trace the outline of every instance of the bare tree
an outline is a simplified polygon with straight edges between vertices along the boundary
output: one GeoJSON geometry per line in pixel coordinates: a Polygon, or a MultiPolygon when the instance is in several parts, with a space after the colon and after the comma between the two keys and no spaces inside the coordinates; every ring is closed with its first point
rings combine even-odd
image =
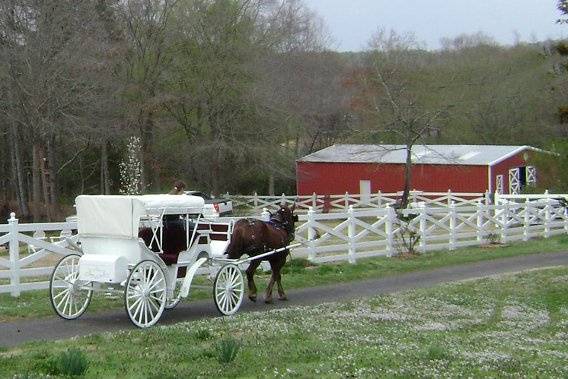
{"type": "Polygon", "coordinates": [[[150,187],[156,190],[160,190],[160,164],[155,151],[156,115],[160,113],[161,108],[164,79],[164,74],[171,60],[171,56],[168,52],[170,41],[168,35],[175,7],[179,0],[127,0],[122,3],[119,14],[121,19],[128,50],[124,56],[124,65],[126,89],[124,95],[128,99],[130,122],[136,129],[141,138],[144,169],[142,177],[142,185],[143,189],[150,187]]]}
{"type": "Polygon", "coordinates": [[[355,74],[361,89],[356,100],[357,107],[365,119],[368,127],[365,131],[368,135],[374,135],[376,139],[389,141],[400,144],[405,153],[404,186],[400,204],[403,209],[407,206],[409,193],[412,185],[413,147],[418,144],[423,143],[425,139],[439,132],[442,117],[446,115],[447,107],[427,106],[422,99],[418,96],[420,84],[416,79],[415,73],[420,69],[421,53],[419,44],[409,35],[398,36],[395,32],[387,33],[380,30],[371,40],[370,50],[364,67],[355,74]]]}

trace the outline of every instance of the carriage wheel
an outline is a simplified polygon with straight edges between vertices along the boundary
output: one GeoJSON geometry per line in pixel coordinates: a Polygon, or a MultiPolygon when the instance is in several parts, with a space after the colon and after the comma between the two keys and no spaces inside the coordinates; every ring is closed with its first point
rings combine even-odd
{"type": "Polygon", "coordinates": [[[214,301],[218,311],[224,315],[231,315],[237,312],[242,302],[244,291],[244,280],[241,271],[237,265],[231,264],[227,264],[220,269],[216,276],[214,283],[214,301]]]}
{"type": "Polygon", "coordinates": [[[49,288],[50,294],[50,300],[53,308],[58,315],[63,318],[69,320],[75,319],[81,316],[87,308],[91,300],[92,294],[92,283],[86,283],[79,280],[79,262],[80,256],[76,254],[71,254],[62,258],[55,267],[50,279],[50,284],[49,288]]]}
{"type": "Polygon", "coordinates": [[[125,304],[126,310],[131,321],[137,326],[141,328],[149,327],[155,324],[161,316],[164,310],[166,303],[167,287],[165,274],[158,264],[150,260],[146,260],[141,262],[132,269],[127,280],[125,291],[125,304]]]}

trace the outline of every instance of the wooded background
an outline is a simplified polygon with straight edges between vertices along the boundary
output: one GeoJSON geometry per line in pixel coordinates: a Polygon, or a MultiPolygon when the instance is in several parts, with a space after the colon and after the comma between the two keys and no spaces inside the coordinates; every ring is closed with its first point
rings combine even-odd
{"type": "MultiPolygon", "coordinates": [[[[350,53],[333,52],[322,21],[299,0],[1,0],[0,13],[0,208],[16,210],[24,219],[58,219],[77,194],[118,193],[120,184],[119,163],[126,159],[126,146],[131,136],[140,137],[143,192],[167,192],[175,178],[188,182],[188,188],[214,193],[295,192],[295,159],[335,143],[424,143],[533,145],[562,153],[558,161],[567,160],[568,90],[565,60],[568,46],[561,41],[518,42],[512,46],[501,46],[484,33],[442,40],[443,49],[429,52],[411,35],[377,29],[365,51],[350,53]]],[[[563,166],[552,168],[544,162],[549,171],[544,184],[552,189],[564,189],[563,166]]]]}

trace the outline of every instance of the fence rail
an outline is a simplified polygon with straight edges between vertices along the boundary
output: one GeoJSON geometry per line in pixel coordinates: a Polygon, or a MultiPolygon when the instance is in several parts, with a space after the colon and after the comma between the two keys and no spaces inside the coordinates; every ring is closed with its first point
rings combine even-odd
{"type": "MultiPolygon", "coordinates": [[[[397,211],[390,205],[395,202],[386,193],[379,196],[383,204],[376,202],[374,207],[356,208],[368,202],[353,202],[357,197],[348,195],[347,210],[322,213],[320,208],[312,207],[305,198],[299,207],[307,207],[307,212],[300,214],[296,230],[296,240],[304,246],[294,250],[294,256],[306,257],[317,263],[344,261],[355,263],[359,258],[395,255],[407,249],[409,239],[419,253],[434,250],[453,250],[460,247],[482,245],[497,241],[504,243],[538,237],[548,238],[554,235],[568,233],[568,216],[565,204],[557,199],[568,197],[568,195],[550,195],[537,201],[527,197],[522,201],[506,200],[492,205],[487,202],[488,196],[456,194],[448,192],[435,194],[413,193],[416,207],[397,211]]],[[[73,253],[68,247],[68,241],[77,243],[77,235],[72,233],[78,227],[76,222],[33,224],[20,224],[13,213],[7,224],[0,224],[0,293],[10,292],[15,297],[23,291],[48,288],[46,278],[52,271],[54,261],[46,258],[73,253]]],[[[263,204],[267,208],[272,202],[264,197],[263,204]]],[[[269,214],[263,211],[261,218],[269,214]]]]}
{"type": "MultiPolygon", "coordinates": [[[[231,200],[234,208],[241,208],[257,215],[264,208],[273,209],[277,208],[282,201],[291,202],[296,202],[296,211],[302,213],[307,213],[309,209],[322,213],[335,212],[347,212],[350,206],[356,209],[383,208],[387,205],[394,205],[402,197],[402,192],[390,193],[379,192],[371,194],[352,194],[348,193],[335,195],[320,195],[316,194],[308,195],[288,195],[284,194],[274,196],[253,194],[249,196],[225,194],[223,198],[231,200]]],[[[432,206],[448,206],[453,203],[458,207],[475,205],[480,200],[488,204],[490,198],[489,193],[458,193],[450,191],[444,192],[434,192],[410,191],[409,200],[414,203],[425,203],[432,206]]]]}
{"type": "Polygon", "coordinates": [[[7,224],[0,224],[0,267],[5,269],[0,269],[0,293],[10,292],[14,296],[19,296],[22,291],[48,288],[49,281],[38,281],[22,282],[20,278],[44,277],[50,275],[53,269],[53,265],[47,265],[42,260],[54,253],[60,255],[66,255],[74,251],[67,248],[69,240],[76,241],[76,237],[71,232],[77,229],[76,222],[31,224],[20,224],[12,212],[7,224]],[[55,236],[47,237],[45,232],[57,232],[55,236]],[[8,259],[1,257],[3,253],[8,253],[8,259]],[[2,284],[1,282],[9,279],[9,284],[2,284]],[[22,251],[22,247],[27,249],[22,251]]]}
{"type": "Polygon", "coordinates": [[[393,208],[389,206],[381,209],[357,210],[351,205],[347,212],[323,214],[311,209],[304,215],[299,216],[300,224],[296,231],[296,240],[305,246],[294,251],[295,255],[306,257],[314,262],[347,261],[352,263],[361,258],[376,256],[391,256],[406,251],[412,243],[417,252],[425,252],[435,250],[454,250],[461,247],[485,245],[497,242],[504,243],[538,237],[548,238],[554,235],[568,233],[568,215],[565,207],[549,199],[543,202],[506,203],[499,205],[486,204],[479,201],[473,206],[458,206],[455,202],[445,207],[438,206],[434,207],[423,204],[418,208],[401,210],[398,216],[393,208]]]}

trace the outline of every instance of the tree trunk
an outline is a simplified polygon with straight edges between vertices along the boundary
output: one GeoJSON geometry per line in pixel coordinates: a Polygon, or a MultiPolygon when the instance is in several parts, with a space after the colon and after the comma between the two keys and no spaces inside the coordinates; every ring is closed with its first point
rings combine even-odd
{"type": "Polygon", "coordinates": [[[154,154],[153,148],[154,142],[154,129],[153,112],[143,112],[140,117],[141,123],[141,130],[140,130],[142,150],[142,161],[143,165],[141,183],[142,181],[142,190],[145,191],[148,187],[158,192],[160,189],[160,184],[159,165],[154,154]]]}
{"type": "Polygon", "coordinates": [[[48,172],[49,188],[49,202],[51,206],[56,206],[58,203],[58,187],[57,172],[54,168],[57,166],[55,150],[55,136],[53,136],[48,139],[47,146],[47,154],[48,164],[47,168],[48,172]]]}
{"type": "Polygon", "coordinates": [[[41,214],[40,210],[42,205],[41,179],[40,172],[40,164],[41,160],[40,153],[40,147],[38,143],[34,143],[32,147],[32,204],[33,218],[34,222],[39,222],[41,214]]]}
{"type": "Polygon", "coordinates": [[[51,216],[49,201],[50,203],[50,192],[49,187],[50,181],[48,177],[49,173],[47,169],[48,161],[46,155],[45,150],[42,145],[39,149],[40,167],[41,174],[42,180],[42,191],[44,202],[44,207],[48,221],[52,221],[52,214],[51,216]]]}
{"type": "Polygon", "coordinates": [[[110,194],[110,179],[108,161],[108,146],[105,140],[101,145],[101,158],[100,181],[100,190],[101,194],[108,195],[110,194]]]}
{"type": "Polygon", "coordinates": [[[27,201],[27,197],[22,168],[21,156],[19,146],[18,134],[16,124],[10,125],[9,142],[11,148],[12,174],[15,190],[20,211],[23,217],[28,217],[30,213],[27,201]]]}
{"type": "Polygon", "coordinates": [[[273,174],[271,174],[269,175],[268,188],[268,193],[270,196],[274,196],[275,192],[275,179],[273,174]]]}
{"type": "Polygon", "coordinates": [[[408,206],[408,200],[410,189],[412,178],[412,145],[406,147],[406,157],[404,177],[404,188],[400,206],[402,210],[408,206]]]}

